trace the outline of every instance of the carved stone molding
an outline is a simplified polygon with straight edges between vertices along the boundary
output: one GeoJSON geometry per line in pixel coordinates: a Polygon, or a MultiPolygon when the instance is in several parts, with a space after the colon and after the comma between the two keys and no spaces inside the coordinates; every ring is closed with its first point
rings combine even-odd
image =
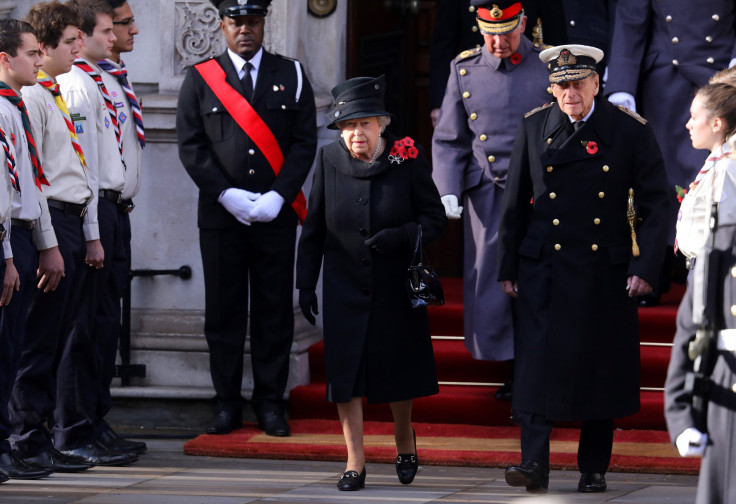
{"type": "Polygon", "coordinates": [[[175,1],[176,28],[175,32],[177,64],[175,70],[176,75],[181,75],[186,67],[204,59],[218,54],[225,50],[226,45],[220,33],[220,18],[215,8],[209,2],[187,1],[175,1]]]}

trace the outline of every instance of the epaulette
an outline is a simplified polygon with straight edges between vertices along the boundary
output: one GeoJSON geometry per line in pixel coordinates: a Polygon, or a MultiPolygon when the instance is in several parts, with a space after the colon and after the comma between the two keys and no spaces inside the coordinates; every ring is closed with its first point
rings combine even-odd
{"type": "Polygon", "coordinates": [[[465,50],[455,57],[455,61],[459,61],[461,60],[477,54],[481,51],[482,47],[477,47],[477,48],[465,50]]]}
{"type": "Polygon", "coordinates": [[[617,108],[628,115],[632,117],[642,124],[647,124],[647,120],[641,116],[637,113],[621,105],[618,105],[617,108]]]}
{"type": "Polygon", "coordinates": [[[541,52],[547,49],[554,47],[553,45],[537,42],[533,42],[533,47],[535,52],[541,52]]]}
{"type": "Polygon", "coordinates": [[[556,102],[549,102],[551,103],[547,103],[528,112],[524,115],[524,118],[527,118],[534,114],[547,108],[553,105],[556,102]]]}

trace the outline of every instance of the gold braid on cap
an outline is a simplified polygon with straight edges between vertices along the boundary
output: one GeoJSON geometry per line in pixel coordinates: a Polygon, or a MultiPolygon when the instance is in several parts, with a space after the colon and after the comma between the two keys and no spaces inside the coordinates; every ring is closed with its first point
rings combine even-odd
{"type": "Polygon", "coordinates": [[[640,254],[639,245],[638,247],[635,229],[636,217],[636,213],[634,205],[634,192],[633,188],[629,188],[629,192],[627,208],[627,219],[631,230],[632,248],[632,253],[634,257],[638,257],[640,254]]]}

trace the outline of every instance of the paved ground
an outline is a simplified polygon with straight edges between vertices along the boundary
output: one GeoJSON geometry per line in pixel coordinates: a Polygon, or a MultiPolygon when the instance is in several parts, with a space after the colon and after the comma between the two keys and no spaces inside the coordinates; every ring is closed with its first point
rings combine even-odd
{"type": "Polygon", "coordinates": [[[553,471],[550,477],[550,492],[546,497],[528,496],[523,489],[512,488],[505,485],[502,469],[493,469],[423,466],[412,485],[403,486],[398,481],[392,464],[367,464],[366,488],[355,493],[339,492],[335,487],[338,475],[343,469],[343,463],[192,457],[182,454],[182,440],[157,439],[147,440],[150,451],[132,466],[119,468],[94,468],[84,473],[70,474],[55,474],[44,480],[20,482],[15,479],[0,485],[0,504],[46,503],[51,504],[240,504],[260,502],[296,503],[405,504],[439,503],[444,504],[476,504],[522,502],[555,504],[598,503],[604,502],[622,504],[645,503],[688,504],[694,502],[696,476],[686,476],[610,473],[607,478],[610,490],[603,494],[580,494],[575,491],[579,475],[573,472],[553,471]]]}

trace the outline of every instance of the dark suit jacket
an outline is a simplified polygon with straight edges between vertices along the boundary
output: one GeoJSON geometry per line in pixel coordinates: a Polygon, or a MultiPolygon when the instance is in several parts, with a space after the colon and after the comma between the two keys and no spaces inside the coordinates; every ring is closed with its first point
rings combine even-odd
{"type": "MultiPolygon", "coordinates": [[[[302,68],[301,92],[297,100],[298,76],[294,60],[271,54],[264,50],[251,105],[272,131],[284,155],[284,163],[277,178],[265,157],[255,144],[235,122],[195,68],[188,68],[179,96],[176,123],[180,159],[200,191],[198,221],[200,228],[225,228],[238,225],[237,220],[216,200],[223,190],[234,187],[262,193],[274,190],[284,197],[285,203],[279,215],[272,223],[276,225],[297,225],[296,215],[290,205],[297,195],[311,167],[316,150],[316,117],[314,97],[310,84],[302,68]]],[[[242,92],[241,84],[231,60],[226,52],[216,58],[226,72],[227,82],[237,90],[242,92]]]]}
{"type": "Polygon", "coordinates": [[[628,297],[626,290],[627,275],[637,275],[654,286],[662,263],[666,243],[668,191],[662,158],[651,128],[604,100],[598,100],[589,121],[564,142],[562,136],[569,119],[555,103],[526,117],[520,126],[511,156],[499,232],[499,280],[518,281],[519,296],[516,347],[514,409],[541,414],[553,420],[589,420],[627,416],[639,410],[639,343],[636,299],[628,297]],[[633,188],[641,222],[636,232],[641,255],[634,258],[627,216],[628,189],[633,188]]]}

